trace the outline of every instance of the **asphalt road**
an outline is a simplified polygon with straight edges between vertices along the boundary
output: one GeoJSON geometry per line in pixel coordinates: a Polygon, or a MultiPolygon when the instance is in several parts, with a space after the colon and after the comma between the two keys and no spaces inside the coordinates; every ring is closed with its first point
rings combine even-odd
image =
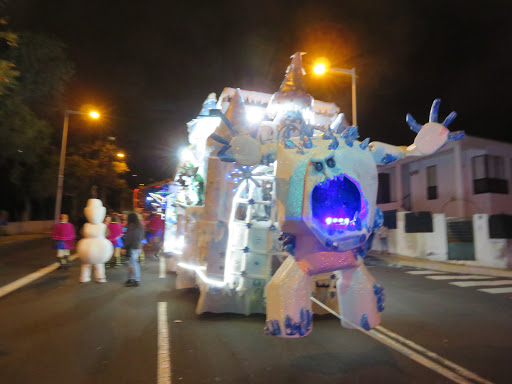
{"type": "MultiPolygon", "coordinates": [[[[79,284],[79,266],[77,262],[70,270],[58,270],[0,299],[0,383],[157,383],[157,308],[159,301],[168,303],[169,340],[173,383],[316,383],[451,383],[448,379],[378,342],[362,332],[342,328],[334,315],[315,316],[312,334],[302,339],[279,339],[263,335],[264,315],[245,316],[229,314],[196,316],[194,310],[199,293],[194,290],[175,291],[175,276],[170,274],[164,279],[158,279],[158,262],[148,259],[143,267],[142,284],[137,288],[124,287],[127,271],[125,266],[107,270],[108,284],[79,284]]],[[[372,263],[369,270],[384,287],[387,299],[382,326],[496,383],[511,383],[512,377],[509,369],[512,347],[512,303],[510,294],[496,295],[480,292],[474,287],[458,288],[445,281],[432,281],[423,276],[406,274],[411,268],[398,268],[372,263]]],[[[54,261],[50,241],[39,240],[15,247],[0,247],[0,285],[5,284],[54,261]]]]}

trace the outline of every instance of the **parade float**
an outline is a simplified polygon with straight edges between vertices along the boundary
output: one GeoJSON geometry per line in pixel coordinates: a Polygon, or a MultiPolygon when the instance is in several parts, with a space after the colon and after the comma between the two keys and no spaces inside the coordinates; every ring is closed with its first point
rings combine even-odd
{"type": "Polygon", "coordinates": [[[420,125],[408,114],[406,121],[417,134],[413,145],[399,147],[367,139],[359,141],[358,127],[350,126],[335,104],[317,101],[306,92],[300,53],[295,53],[279,91],[273,94],[226,88],[217,101],[214,93],[208,96],[198,117],[188,123],[189,147],[183,151],[179,165],[166,197],[164,251],[172,256],[168,266],[177,273],[176,288],[199,287],[200,297],[195,312],[267,313],[266,334],[282,337],[302,337],[312,331],[312,313],[325,313],[323,308],[312,304],[311,297],[340,313],[345,327],[370,329],[378,325],[384,306],[383,288],[370,275],[363,262],[374,230],[382,225],[383,217],[376,203],[378,181],[377,164],[386,164],[406,156],[421,156],[433,153],[449,140],[462,138],[463,132],[449,132],[447,127],[456,115],[453,111],[442,124],[436,122],[440,101],[434,100],[428,124],[420,125]]]}

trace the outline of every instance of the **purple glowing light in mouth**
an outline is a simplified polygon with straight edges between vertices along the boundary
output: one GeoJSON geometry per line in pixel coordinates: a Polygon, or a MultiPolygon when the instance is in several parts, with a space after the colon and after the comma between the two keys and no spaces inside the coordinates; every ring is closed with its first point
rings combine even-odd
{"type": "Polygon", "coordinates": [[[350,220],[349,218],[336,218],[328,217],[324,220],[327,225],[334,224],[332,223],[336,224],[345,225],[345,226],[349,224],[350,220]]]}

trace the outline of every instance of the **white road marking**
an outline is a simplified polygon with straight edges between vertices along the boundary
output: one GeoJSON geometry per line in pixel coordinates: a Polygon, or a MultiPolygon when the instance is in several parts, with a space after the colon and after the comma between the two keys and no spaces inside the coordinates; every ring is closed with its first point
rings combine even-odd
{"type": "Polygon", "coordinates": [[[158,349],[157,353],[158,357],[157,366],[157,384],[171,384],[171,373],[170,350],[170,336],[168,324],[167,309],[167,302],[158,302],[158,349]]]}
{"type": "Polygon", "coordinates": [[[410,271],[406,272],[406,273],[414,275],[422,275],[439,274],[445,274],[446,272],[439,271],[425,270],[416,270],[414,271],[410,271]]]}
{"type": "Polygon", "coordinates": [[[378,326],[373,330],[367,331],[345,319],[339,314],[313,297],[310,299],[340,319],[345,321],[358,330],[403,354],[411,359],[428,368],[448,378],[457,383],[470,384],[476,382],[486,384],[491,384],[493,383],[464,368],[424,348],[417,344],[394,333],[382,327],[378,326]],[[426,355],[424,356],[407,347],[403,343],[426,355]],[[431,360],[437,360],[437,363],[431,360]]]}
{"type": "Polygon", "coordinates": [[[438,276],[425,276],[426,278],[436,280],[477,280],[492,279],[495,277],[491,276],[470,275],[440,275],[438,276]]]}
{"type": "Polygon", "coordinates": [[[166,276],[166,261],[167,259],[161,256],[159,262],[159,278],[165,278],[166,276]]]}
{"type": "Polygon", "coordinates": [[[450,284],[455,285],[461,287],[482,286],[488,286],[505,285],[512,284],[512,280],[508,279],[510,280],[505,280],[485,281],[476,281],[454,282],[450,282],[450,284]]]}
{"type": "MultiPolygon", "coordinates": [[[[49,265],[39,270],[21,278],[0,288],[0,298],[30,283],[42,277],[51,272],[52,272],[60,267],[60,262],[56,262],[49,265]]],[[[71,260],[75,260],[79,255],[75,254],[69,257],[71,260]]]]}
{"type": "Polygon", "coordinates": [[[479,289],[479,291],[480,291],[492,294],[511,293],[512,293],[512,287],[504,287],[502,288],[497,288],[479,289]]]}

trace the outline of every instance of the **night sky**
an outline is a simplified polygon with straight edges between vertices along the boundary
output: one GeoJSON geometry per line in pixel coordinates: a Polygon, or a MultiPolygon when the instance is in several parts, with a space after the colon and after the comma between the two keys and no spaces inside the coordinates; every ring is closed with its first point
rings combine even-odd
{"type": "MultiPolygon", "coordinates": [[[[441,98],[440,120],[454,109],[459,115],[449,129],[464,130],[471,135],[512,142],[509,110],[512,82],[511,54],[512,30],[509,18],[512,7],[509,1],[436,0],[424,1],[339,0],[335,1],[197,1],[41,0],[16,0],[9,3],[6,10],[10,27],[15,31],[27,30],[55,35],[67,44],[70,58],[75,64],[76,73],[67,92],[67,107],[73,110],[86,103],[98,105],[106,112],[108,129],[126,151],[132,171],[139,174],[138,183],[167,178],[173,175],[178,149],[186,144],[186,122],[196,117],[207,94],[214,91],[219,96],[225,86],[272,93],[277,91],[293,52],[309,52],[303,58],[306,71],[317,56],[329,57],[333,67],[358,69],[358,123],[361,136],[400,145],[411,144],[415,136],[404,121],[408,111],[421,123],[426,123],[433,98],[441,98]]],[[[351,117],[351,76],[329,76],[322,79],[306,75],[307,90],[318,100],[335,102],[351,117]]]]}

